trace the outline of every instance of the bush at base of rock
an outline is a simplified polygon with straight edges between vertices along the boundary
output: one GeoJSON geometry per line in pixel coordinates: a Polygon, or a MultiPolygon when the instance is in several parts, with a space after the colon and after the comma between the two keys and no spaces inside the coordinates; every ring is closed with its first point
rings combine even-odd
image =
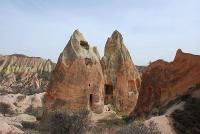
{"type": "Polygon", "coordinates": [[[153,122],[151,122],[149,127],[148,127],[143,124],[137,124],[130,126],[124,127],[117,131],[116,134],[161,134],[161,133],[156,126],[157,125],[153,122]]]}
{"type": "Polygon", "coordinates": [[[2,102],[0,102],[0,113],[4,114],[2,115],[8,114],[12,114],[13,113],[10,107],[10,105],[2,102]]]}
{"type": "Polygon", "coordinates": [[[183,134],[181,133],[188,134],[195,134],[200,133],[200,103],[200,99],[190,98],[188,98],[184,107],[184,110],[177,110],[173,112],[171,116],[174,120],[174,124],[173,124],[177,134],[183,134]]]}
{"type": "Polygon", "coordinates": [[[68,133],[73,134],[81,134],[86,132],[88,128],[89,121],[88,117],[89,113],[89,111],[82,109],[83,110],[73,111],[54,111],[49,113],[47,118],[42,122],[39,129],[42,131],[47,131],[53,134],[55,133],[64,134],[68,133]]]}
{"type": "Polygon", "coordinates": [[[41,120],[43,115],[44,109],[43,107],[39,107],[35,108],[32,106],[30,106],[30,107],[26,109],[26,113],[34,116],[39,120],[41,120]]]}

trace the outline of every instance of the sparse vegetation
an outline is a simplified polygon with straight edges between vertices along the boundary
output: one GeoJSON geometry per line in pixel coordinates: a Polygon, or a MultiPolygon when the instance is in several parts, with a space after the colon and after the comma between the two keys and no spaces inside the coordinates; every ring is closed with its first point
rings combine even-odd
{"type": "Polygon", "coordinates": [[[22,101],[27,97],[24,95],[20,95],[22,96],[18,96],[17,99],[18,102],[22,101]]]}
{"type": "Polygon", "coordinates": [[[136,124],[128,126],[121,128],[118,132],[117,130],[116,134],[161,134],[161,133],[156,126],[157,125],[153,122],[150,122],[150,126],[148,127],[141,123],[136,124]]]}
{"type": "Polygon", "coordinates": [[[22,125],[24,129],[31,129],[32,130],[36,128],[36,123],[34,122],[28,122],[24,121],[23,123],[22,121],[22,125]]]}
{"type": "Polygon", "coordinates": [[[2,102],[0,102],[0,113],[2,113],[5,117],[5,114],[12,114],[12,112],[10,108],[10,105],[2,102]]]}
{"type": "Polygon", "coordinates": [[[43,131],[47,131],[53,134],[64,134],[68,133],[73,134],[81,134],[86,132],[88,128],[89,121],[88,117],[89,111],[82,109],[83,110],[75,111],[56,111],[49,113],[47,119],[43,122],[41,124],[41,128],[39,128],[43,131]]]}
{"type": "Polygon", "coordinates": [[[184,110],[177,110],[171,115],[174,120],[174,124],[173,124],[177,133],[180,134],[196,134],[200,133],[200,103],[200,99],[190,98],[188,98],[184,107],[184,110]]]}
{"type": "Polygon", "coordinates": [[[57,98],[54,103],[54,107],[59,106],[64,106],[67,102],[64,100],[57,98]]]}
{"type": "Polygon", "coordinates": [[[41,119],[43,115],[44,109],[45,108],[41,107],[34,108],[32,105],[26,109],[25,113],[35,116],[39,121],[41,119]]]}

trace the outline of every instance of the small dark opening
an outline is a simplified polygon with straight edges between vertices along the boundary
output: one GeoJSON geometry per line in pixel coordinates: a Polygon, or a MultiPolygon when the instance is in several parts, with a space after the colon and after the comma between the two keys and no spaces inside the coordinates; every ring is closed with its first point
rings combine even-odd
{"type": "Polygon", "coordinates": [[[0,67],[4,62],[4,60],[1,60],[0,63],[0,67]]]}
{"type": "Polygon", "coordinates": [[[88,58],[85,58],[85,64],[88,65],[92,65],[93,64],[92,59],[88,58]]]}
{"type": "Polygon", "coordinates": [[[87,50],[89,50],[89,46],[87,41],[80,41],[80,45],[87,50]]]}
{"type": "Polygon", "coordinates": [[[90,94],[90,101],[89,99],[90,103],[90,108],[92,106],[93,96],[94,95],[90,94]]]}
{"type": "Polygon", "coordinates": [[[105,94],[108,95],[112,95],[113,93],[113,86],[111,85],[107,85],[106,83],[105,88],[105,94]]]}
{"type": "Polygon", "coordinates": [[[89,86],[90,88],[90,83],[89,86]]]}

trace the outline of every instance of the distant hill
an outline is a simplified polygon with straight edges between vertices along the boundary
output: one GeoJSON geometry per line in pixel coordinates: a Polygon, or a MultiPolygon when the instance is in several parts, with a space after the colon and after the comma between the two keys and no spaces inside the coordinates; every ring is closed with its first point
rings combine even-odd
{"type": "Polygon", "coordinates": [[[48,60],[43,59],[39,57],[31,57],[21,54],[12,54],[14,55],[10,55],[0,56],[0,92],[3,93],[16,93],[31,94],[37,92],[43,92],[45,89],[49,81],[50,77],[50,75],[55,66],[55,63],[48,59],[48,60]]]}

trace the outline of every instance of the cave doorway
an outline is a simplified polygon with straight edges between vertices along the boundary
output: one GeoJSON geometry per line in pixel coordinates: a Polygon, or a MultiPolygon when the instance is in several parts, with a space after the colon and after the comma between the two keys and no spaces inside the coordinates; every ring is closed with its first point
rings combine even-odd
{"type": "Polygon", "coordinates": [[[92,108],[93,98],[93,94],[90,94],[89,99],[89,104],[91,110],[92,108]]]}
{"type": "Polygon", "coordinates": [[[107,84],[106,83],[104,89],[105,87],[105,95],[104,102],[107,106],[107,104],[112,104],[113,102],[113,85],[107,84]]]}
{"type": "Polygon", "coordinates": [[[113,95],[113,86],[111,85],[106,84],[105,87],[105,94],[108,95],[113,95]]]}

